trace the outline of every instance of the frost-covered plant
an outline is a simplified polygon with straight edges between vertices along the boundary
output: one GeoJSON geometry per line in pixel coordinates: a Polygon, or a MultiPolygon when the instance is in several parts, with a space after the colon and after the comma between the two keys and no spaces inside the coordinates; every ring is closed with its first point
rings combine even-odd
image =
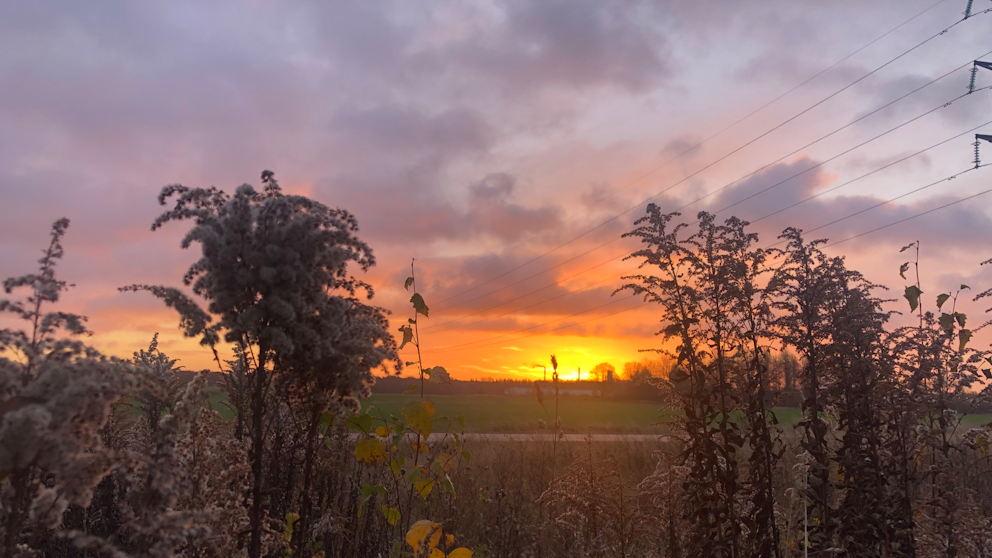
{"type": "Polygon", "coordinates": [[[22,329],[0,328],[0,557],[33,556],[40,542],[59,526],[63,512],[70,504],[87,507],[97,484],[115,464],[112,452],[104,446],[99,432],[110,416],[112,404],[134,385],[123,363],[106,357],[76,338],[87,334],[84,316],[48,310],[71,285],[56,278],[55,267],[64,254],[61,240],[69,224],[66,218],[53,224],[50,243],[44,253],[37,273],[6,279],[2,285],[6,294],[27,290],[24,299],[0,299],[0,311],[23,323],[22,329]]]}
{"type": "Polygon", "coordinates": [[[363,304],[357,296],[360,289],[371,299],[372,287],[349,274],[348,263],[355,263],[364,271],[376,263],[370,248],[356,236],[357,222],[349,212],[331,208],[302,196],[284,195],[270,171],[262,172],[263,191],[242,184],[232,196],[214,188],[191,188],[180,185],[165,186],[158,197],[162,206],[174,198],[174,207],[154,221],[153,231],[169,222],[191,220],[195,222],[182,241],[183,249],[199,242],[203,256],[189,268],[182,281],[207,303],[206,311],[180,289],[136,284],[123,290],[149,291],[180,312],[183,331],[214,349],[221,339],[238,347],[248,360],[250,371],[250,423],[246,424],[251,440],[251,525],[249,556],[261,556],[265,491],[263,487],[267,409],[274,382],[283,388],[279,392],[316,396],[309,401],[336,412],[342,403],[354,408],[356,395],[368,396],[373,379],[371,370],[397,360],[396,345],[387,329],[386,311],[363,304]]]}
{"type": "Polygon", "coordinates": [[[158,333],[155,333],[147,350],[140,350],[134,353],[133,361],[136,370],[145,380],[135,398],[144,419],[150,431],[154,433],[158,429],[159,422],[165,413],[174,407],[182,394],[183,385],[177,374],[179,368],[175,365],[178,361],[170,358],[158,349],[158,333]]]}

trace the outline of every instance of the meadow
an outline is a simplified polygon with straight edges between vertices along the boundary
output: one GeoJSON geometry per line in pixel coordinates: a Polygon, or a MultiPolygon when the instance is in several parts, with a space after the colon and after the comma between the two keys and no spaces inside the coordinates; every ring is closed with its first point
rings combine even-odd
{"type": "MultiPolygon", "coordinates": [[[[452,423],[452,430],[463,430],[455,424],[459,416],[465,419],[464,432],[483,433],[534,433],[548,430],[539,424],[542,419],[547,427],[554,415],[554,409],[541,406],[535,398],[519,396],[479,395],[435,395],[430,397],[436,408],[439,421],[452,423]]],[[[672,432],[667,423],[680,414],[679,410],[666,409],[654,401],[620,401],[589,397],[567,397],[560,400],[559,407],[563,432],[570,434],[666,434],[672,432]]],[[[361,402],[361,411],[376,417],[401,416],[403,406],[420,398],[414,394],[374,394],[361,402]]],[[[792,407],[774,407],[771,412],[782,426],[792,426],[802,418],[802,410],[792,407]]],[[[234,413],[225,403],[227,396],[223,391],[216,391],[209,396],[212,408],[227,420],[233,419],[234,413]]],[[[961,416],[962,427],[978,427],[992,422],[992,414],[974,413],[961,416]]],[[[383,423],[378,419],[375,426],[383,423]]]]}

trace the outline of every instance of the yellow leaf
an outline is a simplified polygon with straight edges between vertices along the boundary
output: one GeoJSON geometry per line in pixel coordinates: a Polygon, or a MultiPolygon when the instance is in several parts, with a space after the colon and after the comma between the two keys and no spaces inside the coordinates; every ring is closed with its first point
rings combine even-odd
{"type": "Polygon", "coordinates": [[[418,432],[425,438],[429,436],[432,430],[433,424],[432,418],[436,411],[434,404],[428,401],[412,401],[408,403],[403,407],[402,412],[412,428],[418,432]]]}
{"type": "Polygon", "coordinates": [[[381,437],[386,437],[390,434],[392,429],[388,427],[384,426],[376,427],[376,436],[381,437]]]}
{"type": "Polygon", "coordinates": [[[385,445],[382,441],[373,438],[359,441],[356,445],[355,452],[356,459],[362,462],[369,464],[386,460],[385,445]]]}
{"type": "Polygon", "coordinates": [[[419,550],[423,543],[426,542],[426,548],[435,548],[440,541],[441,537],[441,525],[438,523],[433,523],[429,520],[420,520],[413,524],[406,535],[405,540],[415,551],[419,550]],[[429,536],[431,538],[425,541],[429,536]]]}
{"type": "Polygon", "coordinates": [[[470,558],[473,556],[473,552],[467,548],[461,547],[454,550],[449,554],[447,558],[470,558]]]}
{"type": "Polygon", "coordinates": [[[450,548],[454,543],[454,535],[452,534],[447,534],[445,537],[445,546],[446,548],[450,548]]]}
{"type": "Polygon", "coordinates": [[[439,463],[445,473],[450,472],[454,465],[454,460],[452,456],[446,453],[441,453],[436,457],[435,462],[439,463]]]}
{"type": "Polygon", "coordinates": [[[435,548],[431,550],[429,557],[430,558],[445,558],[444,552],[439,549],[435,548]]]}
{"type": "Polygon", "coordinates": [[[425,501],[433,488],[435,481],[433,478],[425,478],[425,479],[418,481],[414,483],[414,488],[421,496],[425,501]]]}

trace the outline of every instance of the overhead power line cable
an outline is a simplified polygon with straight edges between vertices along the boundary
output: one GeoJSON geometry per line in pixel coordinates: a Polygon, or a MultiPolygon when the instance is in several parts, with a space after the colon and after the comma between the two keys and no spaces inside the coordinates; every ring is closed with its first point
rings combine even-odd
{"type": "MultiPolygon", "coordinates": [[[[691,205],[714,194],[724,190],[779,163],[816,144],[854,125],[970,65],[969,61],[896,98],[832,131],[717,189],[680,207],[677,211],[681,211],[691,205]]],[[[768,191],[835,160],[880,138],[952,104],[973,93],[990,89],[990,87],[985,87],[963,94],[922,113],[829,158],[811,166],[767,187],[756,193],[722,208],[714,213],[721,212],[768,191]]],[[[531,275],[488,292],[442,309],[445,310],[458,307],[502,291],[544,274],[622,239],[617,237],[531,275]]],[[[513,299],[470,314],[475,315],[517,300],[513,299]]],[[[566,279],[571,278],[606,264],[616,258],[612,258],[566,279]]],[[[441,327],[470,316],[462,316],[432,327],[441,327]]],[[[664,193],[663,191],[640,203],[637,207],[664,193]]],[[[936,144],[917,153],[922,153],[941,144],[936,144]]],[[[553,287],[555,282],[537,290],[542,290],[553,287]]],[[[991,50],[977,57],[979,58],[992,54],[991,50]]],[[[912,155],[889,165],[895,164],[911,157],[912,155]]],[[[864,175],[854,180],[869,176],[864,175]]],[[[943,143],[955,138],[950,138],[943,143]]]]}
{"type": "MultiPolygon", "coordinates": [[[[947,32],[959,24],[978,15],[992,11],[992,8],[972,15],[968,18],[962,18],[870,71],[770,129],[668,187],[650,198],[627,209],[562,244],[551,249],[485,281],[438,301],[439,304],[453,299],[468,293],[499,279],[549,255],[604,226],[639,207],[644,203],[670,190],[772,133],[876,73],[881,70],[947,32]]],[[[442,308],[437,311],[442,311],[448,308],[442,308]]]]}
{"type": "Polygon", "coordinates": [[[991,192],[991,188],[966,197],[959,199],[896,221],[834,242],[826,244],[825,247],[832,246],[850,241],[891,227],[935,212],[970,200],[991,192]]]}
{"type": "MultiPolygon", "coordinates": [[[[449,347],[442,348],[431,352],[443,352],[481,348],[495,344],[505,343],[543,333],[549,333],[563,328],[559,328],[511,339],[496,340],[542,327],[604,308],[631,298],[626,297],[606,303],[563,317],[548,321],[526,328],[475,341],[449,347]]],[[[813,232],[892,202],[940,183],[951,181],[967,173],[989,165],[989,164],[969,168],[945,177],[855,212],[804,232],[813,232]]],[[[978,197],[992,191],[990,189],[899,220],[894,222],[826,245],[831,246],[861,237],[978,197]]],[[[579,323],[585,323],[614,315],[610,314],[605,316],[601,316],[579,323]]],[[[977,127],[964,133],[971,133],[977,127]]],[[[765,247],[770,248],[782,242],[765,247]]],[[[990,125],[992,120],[982,125],[990,125]]],[[[869,176],[875,171],[862,176],[869,176]]],[[[954,137],[959,137],[965,134],[959,134],[954,137]]],[[[946,141],[935,145],[943,145],[946,141]]],[[[615,279],[621,276],[607,278],[615,279]]]]}
{"type": "Polygon", "coordinates": [[[762,216],[749,222],[754,224],[815,199],[844,187],[853,182],[880,172],[933,149],[977,130],[992,123],[992,120],[984,123],[918,151],[875,169],[870,172],[827,189],[818,192],[801,200],[762,216]]]}
{"type": "MultiPolygon", "coordinates": [[[[697,143],[692,145],[659,165],[627,182],[617,189],[621,190],[626,189],[661,170],[682,157],[716,138],[811,82],[895,32],[932,10],[947,0],[939,0],[880,35],[796,85],[765,103],[697,143]]],[[[441,303],[456,297],[469,291],[464,291],[437,302],[441,303]]],[[[482,261],[487,262],[497,257],[494,255],[482,261]]],[[[511,251],[519,247],[524,243],[520,242],[514,246],[511,251]]]]}

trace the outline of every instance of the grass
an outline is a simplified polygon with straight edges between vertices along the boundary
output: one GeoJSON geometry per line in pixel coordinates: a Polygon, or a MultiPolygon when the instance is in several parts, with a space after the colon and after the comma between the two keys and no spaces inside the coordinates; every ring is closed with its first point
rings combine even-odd
{"type": "MultiPolygon", "coordinates": [[[[550,426],[554,418],[554,400],[545,400],[546,410],[534,398],[521,396],[457,395],[447,396],[439,395],[427,397],[436,405],[437,417],[446,417],[454,422],[459,415],[465,417],[466,431],[485,432],[527,432],[539,430],[538,421],[542,419],[550,426]]],[[[605,400],[582,397],[568,397],[561,400],[559,408],[563,429],[567,432],[581,433],[594,432],[665,432],[663,411],[659,405],[647,402],[630,402],[605,400]]],[[[408,402],[418,400],[419,395],[393,394],[375,394],[363,403],[363,410],[368,411],[371,407],[373,416],[400,416],[402,408],[408,402]]]]}
{"type": "MultiPolygon", "coordinates": [[[[529,432],[539,430],[538,421],[542,419],[550,426],[554,418],[554,401],[545,399],[546,410],[534,398],[521,396],[459,395],[427,397],[436,405],[437,417],[446,417],[454,423],[458,416],[464,416],[466,431],[481,432],[529,432]]],[[[563,430],[568,433],[665,433],[669,431],[665,423],[673,418],[673,413],[652,402],[606,400],[588,397],[566,397],[561,399],[559,409],[563,430]]],[[[370,411],[375,416],[399,416],[405,403],[419,399],[417,394],[377,394],[363,402],[363,411],[370,411]]],[[[794,424],[801,415],[799,409],[780,408],[773,410],[781,424],[794,424]]]]}
{"type": "MultiPolygon", "coordinates": [[[[458,431],[456,417],[465,417],[465,430],[469,432],[539,432],[538,420],[543,419],[550,428],[554,415],[554,398],[546,399],[547,411],[533,397],[489,395],[435,395],[427,398],[435,404],[438,417],[447,417],[452,423],[451,431],[458,431]]],[[[672,417],[673,413],[662,408],[658,403],[639,401],[618,401],[584,397],[563,397],[559,409],[565,433],[666,433],[670,430],[663,424],[672,417]]],[[[376,394],[361,403],[363,411],[371,409],[374,416],[401,416],[402,406],[420,398],[414,394],[376,394]]],[[[777,408],[773,410],[782,426],[795,424],[801,417],[799,408],[777,408]]],[[[209,395],[210,404],[226,419],[233,419],[233,412],[224,404],[226,393],[218,391],[209,395]]],[[[963,416],[962,426],[968,428],[992,422],[992,415],[976,415],[963,416]]],[[[438,428],[444,430],[439,423],[438,428]]]]}

